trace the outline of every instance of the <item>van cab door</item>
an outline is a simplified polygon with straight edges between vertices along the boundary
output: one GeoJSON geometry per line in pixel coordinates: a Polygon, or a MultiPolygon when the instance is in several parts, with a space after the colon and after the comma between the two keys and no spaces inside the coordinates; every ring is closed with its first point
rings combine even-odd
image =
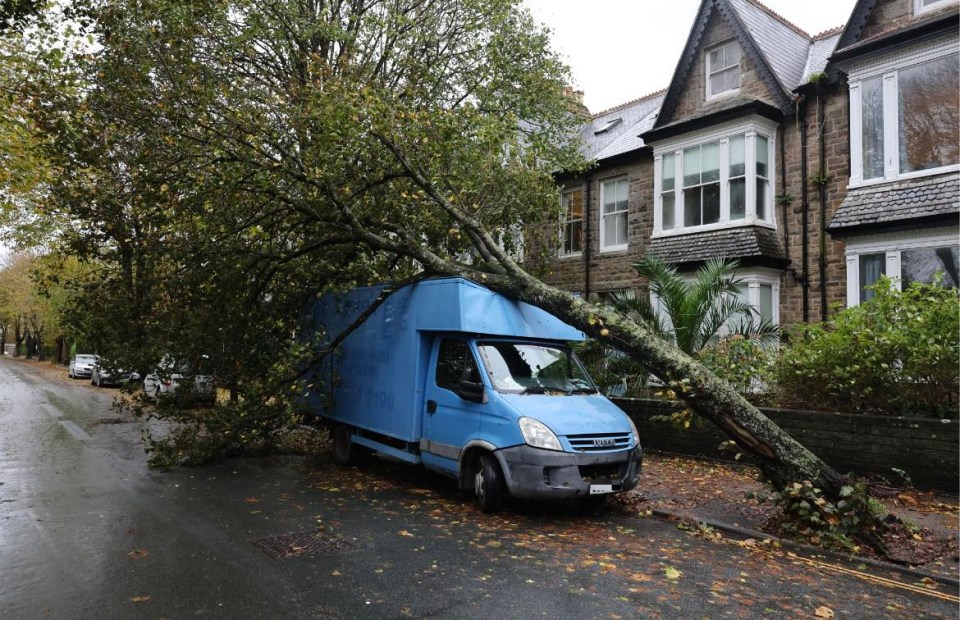
{"type": "Polygon", "coordinates": [[[436,338],[431,357],[431,363],[425,386],[423,439],[421,443],[421,457],[424,464],[456,474],[461,449],[468,441],[479,433],[482,417],[486,408],[487,395],[473,350],[468,341],[461,338],[446,336],[436,338]]]}

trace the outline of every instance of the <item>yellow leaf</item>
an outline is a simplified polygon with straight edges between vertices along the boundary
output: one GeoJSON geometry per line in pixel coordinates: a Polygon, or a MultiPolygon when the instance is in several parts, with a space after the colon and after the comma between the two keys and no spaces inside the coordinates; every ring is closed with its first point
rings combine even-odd
{"type": "Polygon", "coordinates": [[[815,616],[821,618],[833,618],[834,614],[833,610],[825,606],[821,606],[815,610],[815,616]]]}
{"type": "Polygon", "coordinates": [[[413,537],[415,536],[411,533],[405,530],[398,531],[398,535],[404,537],[413,537]]]}
{"type": "Polygon", "coordinates": [[[664,573],[667,578],[671,580],[676,580],[680,578],[683,572],[677,570],[672,567],[667,567],[664,569],[664,573]]]}
{"type": "Polygon", "coordinates": [[[142,595],[138,596],[134,596],[130,598],[130,601],[135,603],[139,603],[144,602],[151,600],[151,596],[147,595],[142,595]]]}

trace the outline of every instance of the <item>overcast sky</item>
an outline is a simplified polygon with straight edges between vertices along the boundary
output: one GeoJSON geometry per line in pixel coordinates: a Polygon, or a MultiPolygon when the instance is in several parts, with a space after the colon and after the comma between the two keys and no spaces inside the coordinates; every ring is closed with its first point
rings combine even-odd
{"type": "MultiPolygon", "coordinates": [[[[554,48],[571,68],[575,87],[585,92],[585,105],[595,113],[667,87],[694,21],[701,0],[669,0],[665,2],[644,0],[522,0],[536,18],[552,30],[554,48]]],[[[764,0],[765,5],[811,35],[844,25],[853,9],[856,0],[764,0]]]]}

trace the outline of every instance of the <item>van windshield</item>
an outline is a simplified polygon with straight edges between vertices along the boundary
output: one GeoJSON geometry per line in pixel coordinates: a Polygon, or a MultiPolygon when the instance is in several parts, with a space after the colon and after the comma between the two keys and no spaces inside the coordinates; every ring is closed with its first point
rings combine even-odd
{"type": "Polygon", "coordinates": [[[557,345],[498,341],[484,341],[477,344],[487,372],[496,390],[503,393],[526,394],[596,394],[596,388],[574,353],[568,347],[557,345]]]}

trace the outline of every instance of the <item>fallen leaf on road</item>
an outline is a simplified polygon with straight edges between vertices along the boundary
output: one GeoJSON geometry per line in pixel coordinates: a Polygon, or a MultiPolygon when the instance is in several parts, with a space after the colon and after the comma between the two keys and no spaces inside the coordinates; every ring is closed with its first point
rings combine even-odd
{"type": "Polygon", "coordinates": [[[675,580],[679,579],[682,574],[681,572],[672,567],[667,567],[664,569],[664,573],[667,578],[671,580],[675,580]]]}
{"type": "Polygon", "coordinates": [[[260,500],[254,497],[248,497],[244,499],[245,504],[246,503],[258,503],[259,501],[260,500]]]}
{"type": "Polygon", "coordinates": [[[821,606],[815,610],[815,616],[821,618],[833,618],[834,614],[833,610],[825,606],[821,606]]]}
{"type": "Polygon", "coordinates": [[[331,573],[331,576],[341,576],[342,572],[341,574],[340,572],[336,570],[331,573]]]}
{"type": "Polygon", "coordinates": [[[415,536],[411,533],[405,530],[398,531],[398,535],[404,537],[413,537],[415,536]]]}
{"type": "Polygon", "coordinates": [[[145,550],[139,549],[135,549],[128,553],[128,558],[135,560],[141,559],[146,557],[150,554],[145,550]]]}
{"type": "Polygon", "coordinates": [[[144,602],[151,600],[151,596],[147,595],[143,595],[139,596],[134,596],[130,598],[130,601],[135,603],[139,603],[144,602]]]}

